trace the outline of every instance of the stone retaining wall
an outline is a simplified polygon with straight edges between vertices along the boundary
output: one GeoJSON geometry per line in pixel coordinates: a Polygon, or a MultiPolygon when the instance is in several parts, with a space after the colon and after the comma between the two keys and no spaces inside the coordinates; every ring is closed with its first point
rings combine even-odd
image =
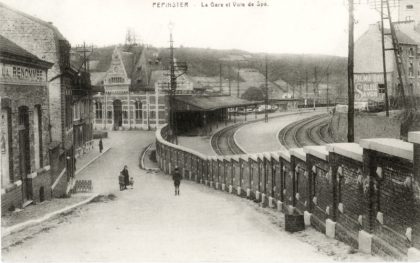
{"type": "Polygon", "coordinates": [[[166,127],[156,131],[157,156],[160,168],[169,175],[176,164],[180,168],[185,179],[189,179],[208,186],[257,201],[288,214],[304,214],[305,226],[311,226],[331,237],[342,241],[364,252],[390,255],[399,259],[413,259],[419,254],[420,244],[420,223],[418,219],[420,214],[420,179],[414,167],[418,167],[419,155],[420,151],[413,151],[413,146],[420,147],[420,132],[413,133],[410,137],[411,143],[393,139],[363,139],[360,144],[348,143],[332,144],[325,146],[312,146],[286,151],[228,156],[207,156],[182,146],[166,142],[166,127]]]}

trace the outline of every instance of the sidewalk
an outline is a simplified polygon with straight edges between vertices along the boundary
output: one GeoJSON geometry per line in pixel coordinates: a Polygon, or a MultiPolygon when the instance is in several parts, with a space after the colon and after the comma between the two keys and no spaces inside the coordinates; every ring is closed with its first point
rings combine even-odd
{"type": "MultiPolygon", "coordinates": [[[[40,223],[57,215],[71,210],[77,207],[85,204],[91,201],[97,194],[90,193],[86,194],[74,194],[68,198],[54,198],[35,205],[31,205],[23,209],[18,209],[11,213],[7,214],[1,218],[1,223],[2,237],[6,236],[14,232],[19,231],[29,226],[40,223]]],[[[76,162],[77,168],[75,175],[77,180],[77,175],[85,168],[108,151],[111,147],[105,148],[100,154],[97,148],[92,149],[91,151],[78,158],[76,162]]]]}

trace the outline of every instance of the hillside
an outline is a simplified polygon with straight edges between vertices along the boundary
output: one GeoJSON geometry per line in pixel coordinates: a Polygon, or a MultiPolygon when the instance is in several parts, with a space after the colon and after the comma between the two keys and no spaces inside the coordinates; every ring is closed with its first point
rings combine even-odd
{"type": "MultiPolygon", "coordinates": [[[[316,79],[318,83],[326,83],[327,79],[327,67],[329,72],[329,84],[331,88],[331,93],[335,93],[340,97],[346,97],[347,75],[346,70],[347,58],[323,55],[274,54],[267,54],[268,75],[269,85],[287,82],[290,91],[294,85],[297,93],[299,86],[305,85],[306,76],[307,76],[309,89],[311,92],[315,78],[315,74],[317,75],[316,79]]],[[[211,77],[219,77],[220,67],[222,63],[222,77],[224,80],[230,77],[232,81],[236,81],[238,77],[238,68],[247,70],[240,70],[239,81],[247,83],[247,85],[241,85],[241,95],[249,86],[258,86],[264,78],[265,72],[265,54],[257,54],[239,50],[220,50],[200,48],[190,48],[182,47],[175,50],[175,56],[178,61],[185,61],[188,65],[188,75],[192,76],[211,77]]],[[[169,61],[169,49],[160,49],[160,55],[164,61],[169,61]]],[[[286,92],[284,87],[278,87],[281,92],[286,92]]]]}

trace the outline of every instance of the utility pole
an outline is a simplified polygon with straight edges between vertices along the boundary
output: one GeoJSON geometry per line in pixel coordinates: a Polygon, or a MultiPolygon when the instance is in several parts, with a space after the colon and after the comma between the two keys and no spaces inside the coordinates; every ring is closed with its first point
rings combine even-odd
{"type": "Polygon", "coordinates": [[[347,136],[348,142],[354,142],[354,73],[353,75],[354,67],[354,0],[349,0],[349,18],[348,16],[349,21],[348,50],[348,132],[347,136]]]}
{"type": "Polygon", "coordinates": [[[306,69],[305,84],[306,91],[305,96],[305,107],[307,106],[308,92],[308,72],[306,69]]]}
{"type": "Polygon", "coordinates": [[[389,104],[388,97],[387,80],[386,61],[386,56],[385,51],[386,53],[385,46],[385,42],[384,37],[385,39],[384,32],[384,11],[383,0],[380,0],[381,4],[380,5],[381,12],[380,10],[381,16],[381,35],[382,49],[383,69],[384,86],[385,98],[385,102],[386,116],[389,117],[389,104]]]}
{"type": "Polygon", "coordinates": [[[239,99],[240,95],[239,93],[240,91],[239,79],[240,71],[239,73],[240,69],[240,65],[238,60],[237,67],[238,67],[237,76],[237,96],[239,99]]]}
{"type": "Polygon", "coordinates": [[[317,81],[317,68],[315,65],[314,72],[314,77],[313,92],[314,93],[313,100],[313,108],[315,111],[316,107],[316,103],[317,85],[318,84],[317,81]]]}
{"type": "Polygon", "coordinates": [[[329,111],[329,74],[330,74],[328,70],[327,71],[327,111],[329,111]]]}
{"type": "Polygon", "coordinates": [[[169,116],[170,120],[169,122],[170,126],[170,130],[172,138],[171,138],[176,145],[177,143],[175,122],[175,116],[173,106],[174,108],[174,99],[177,83],[176,84],[175,67],[174,59],[173,46],[173,38],[172,34],[173,26],[172,24],[169,25],[170,33],[170,89],[169,104],[170,112],[169,116]]]}
{"type": "Polygon", "coordinates": [[[266,54],[265,59],[265,91],[265,122],[268,122],[268,69],[267,56],[266,54]]]}
{"type": "Polygon", "coordinates": [[[220,62],[219,67],[219,74],[220,76],[219,83],[220,81],[219,85],[220,85],[219,87],[220,91],[220,95],[224,94],[223,93],[222,86],[222,65],[220,62]]]}
{"type": "Polygon", "coordinates": [[[228,70],[229,71],[228,74],[228,78],[229,92],[229,96],[233,95],[231,93],[231,65],[229,65],[228,70]]]}

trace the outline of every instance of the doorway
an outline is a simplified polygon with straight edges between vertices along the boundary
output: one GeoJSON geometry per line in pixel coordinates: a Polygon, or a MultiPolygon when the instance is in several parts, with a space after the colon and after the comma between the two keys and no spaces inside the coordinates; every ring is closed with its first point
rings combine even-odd
{"type": "Polygon", "coordinates": [[[30,183],[27,177],[31,172],[30,155],[30,144],[29,121],[29,114],[28,107],[22,106],[18,108],[19,127],[18,125],[19,149],[19,167],[22,183],[23,201],[25,202],[32,199],[32,194],[31,190],[30,183]]]}
{"type": "Polygon", "coordinates": [[[113,101],[114,119],[114,129],[117,130],[122,126],[122,104],[121,100],[115,100],[113,101]]]}

